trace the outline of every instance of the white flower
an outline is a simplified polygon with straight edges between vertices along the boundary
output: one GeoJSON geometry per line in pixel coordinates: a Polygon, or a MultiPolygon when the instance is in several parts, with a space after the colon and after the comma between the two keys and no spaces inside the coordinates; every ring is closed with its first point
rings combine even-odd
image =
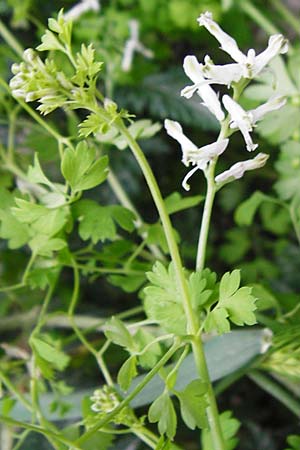
{"type": "Polygon", "coordinates": [[[99,11],[100,9],[100,4],[99,0],[81,0],[80,2],[76,4],[67,12],[64,15],[65,20],[70,20],[74,21],[78,19],[80,16],[89,11],[99,11]]]}
{"type": "Polygon", "coordinates": [[[211,60],[207,66],[207,61],[205,66],[206,77],[212,80],[212,82],[230,85],[233,82],[237,82],[243,77],[251,79],[259,75],[268,63],[277,55],[286,53],[288,50],[288,41],[280,34],[272,35],[269,39],[267,48],[257,56],[254,49],[249,49],[246,55],[241,52],[235,40],[221,29],[219,25],[213,21],[211,12],[206,12],[198,18],[199,25],[204,27],[218,40],[221,45],[221,49],[228,53],[237,64],[221,66],[214,66],[211,60]],[[224,81],[226,75],[226,83],[224,81]]]}
{"type": "Polygon", "coordinates": [[[215,65],[209,55],[206,55],[204,59],[205,64],[201,66],[201,71],[204,76],[212,83],[217,84],[223,84],[229,87],[231,86],[232,82],[238,82],[243,75],[243,69],[240,64],[236,63],[223,65],[215,65]]]}
{"type": "Polygon", "coordinates": [[[206,170],[209,163],[211,161],[219,155],[223,153],[227,147],[229,141],[227,138],[199,148],[188,138],[184,134],[181,125],[177,122],[166,119],[164,123],[165,128],[168,134],[180,143],[182,151],[182,161],[187,167],[191,164],[195,167],[190,171],[188,173],[184,179],[182,185],[188,191],[190,188],[187,182],[190,177],[198,170],[206,170]]]}
{"type": "Polygon", "coordinates": [[[254,151],[258,146],[258,144],[254,144],[250,135],[252,128],[253,124],[250,115],[236,102],[228,95],[224,95],[222,99],[224,105],[226,109],[230,115],[230,128],[234,129],[239,128],[243,136],[246,143],[246,147],[248,151],[254,151]]]}
{"type": "Polygon", "coordinates": [[[198,61],[196,57],[191,55],[185,56],[183,67],[186,74],[189,78],[193,81],[194,85],[185,87],[181,92],[181,95],[190,98],[196,90],[198,94],[202,99],[204,104],[215,116],[221,122],[225,117],[221,107],[221,105],[217,95],[214,91],[209,85],[210,81],[204,79],[201,73],[202,69],[202,65],[198,61]]]}
{"type": "Polygon", "coordinates": [[[239,128],[245,140],[247,149],[248,151],[252,151],[256,149],[259,145],[253,143],[250,134],[257,122],[263,118],[267,113],[271,112],[280,108],[286,103],[285,97],[281,96],[275,96],[268,100],[265,104],[261,105],[255,109],[246,111],[236,102],[228,95],[224,95],[222,100],[224,105],[226,109],[230,115],[230,128],[235,129],[239,128]]]}
{"type": "Polygon", "coordinates": [[[254,170],[263,167],[269,157],[269,155],[263,153],[259,153],[255,158],[236,163],[228,170],[220,174],[215,177],[215,183],[220,184],[226,183],[234,179],[238,179],[242,177],[246,171],[254,170]]]}
{"type": "Polygon", "coordinates": [[[250,116],[252,124],[254,125],[260,120],[268,113],[281,108],[281,107],[285,105],[287,99],[283,96],[275,96],[270,98],[267,102],[261,105],[255,109],[251,110],[248,111],[248,115],[250,116]]]}
{"type": "Polygon", "coordinates": [[[121,66],[123,71],[127,72],[131,69],[133,58],[135,51],[140,53],[147,58],[153,58],[154,55],[152,51],[144,46],[139,39],[139,22],[133,19],[129,21],[129,25],[130,35],[129,39],[127,40],[125,44],[121,66]]]}

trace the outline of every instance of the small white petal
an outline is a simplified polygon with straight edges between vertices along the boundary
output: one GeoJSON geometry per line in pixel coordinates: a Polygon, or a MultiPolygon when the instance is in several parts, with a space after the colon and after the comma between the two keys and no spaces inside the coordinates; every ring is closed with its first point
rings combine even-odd
{"type": "Polygon", "coordinates": [[[200,26],[204,26],[219,42],[221,45],[221,49],[228,53],[235,61],[240,63],[244,61],[246,57],[240,50],[235,40],[221,29],[221,28],[217,23],[213,21],[212,15],[209,11],[205,13],[200,15],[201,16],[197,19],[200,26]]]}
{"type": "Polygon", "coordinates": [[[184,178],[182,182],[182,187],[187,191],[191,190],[190,189],[190,186],[187,181],[191,178],[191,177],[199,168],[196,166],[188,172],[186,176],[184,178]]]}
{"type": "Polygon", "coordinates": [[[189,152],[188,157],[188,162],[190,162],[197,165],[200,170],[205,170],[209,162],[221,154],[225,151],[229,143],[229,139],[222,139],[224,140],[217,141],[213,143],[202,147],[194,151],[189,152]]]}
{"type": "Polygon", "coordinates": [[[211,83],[223,84],[229,87],[231,86],[232,82],[238,82],[242,78],[243,74],[243,69],[241,65],[236,63],[232,64],[220,65],[215,65],[211,59],[207,54],[204,60],[206,62],[202,67],[202,74],[207,78],[211,80],[211,83]]]}
{"type": "Polygon", "coordinates": [[[249,132],[252,131],[252,123],[251,116],[236,102],[228,95],[224,95],[222,100],[225,107],[228,112],[229,112],[231,121],[231,128],[239,128],[243,136],[246,143],[246,147],[248,151],[253,151],[259,146],[253,143],[252,139],[249,132]]]}
{"type": "Polygon", "coordinates": [[[272,35],[269,39],[268,46],[263,52],[256,56],[254,64],[254,76],[258,75],[267,64],[277,55],[286,53],[288,50],[288,41],[281,34],[272,35]]]}
{"type": "Polygon", "coordinates": [[[67,12],[64,15],[65,20],[70,20],[74,21],[76,20],[85,13],[92,10],[95,11],[99,11],[100,9],[100,1],[98,0],[81,0],[80,2],[76,4],[67,12]]]}
{"type": "Polygon", "coordinates": [[[224,120],[224,113],[222,110],[220,102],[217,95],[213,89],[209,85],[209,81],[205,80],[202,74],[202,64],[200,64],[195,56],[189,55],[185,57],[183,67],[186,74],[195,84],[184,89],[181,94],[190,98],[192,94],[196,91],[198,95],[202,98],[204,105],[214,114],[216,118],[220,121],[224,120]]]}
{"type": "Polygon", "coordinates": [[[182,160],[185,165],[188,165],[187,154],[191,151],[197,151],[198,147],[189,139],[184,135],[181,125],[178,122],[167,119],[164,122],[164,126],[169,136],[176,140],[180,143],[183,155],[182,160]]]}
{"type": "Polygon", "coordinates": [[[269,155],[263,153],[259,153],[255,158],[248,160],[236,163],[229,169],[220,174],[215,177],[215,182],[218,184],[229,182],[233,179],[238,179],[242,177],[246,171],[254,170],[263,167],[269,157],[269,155]]]}
{"type": "Polygon", "coordinates": [[[283,96],[275,96],[267,101],[265,104],[261,105],[255,109],[253,110],[249,110],[248,113],[252,119],[252,123],[253,125],[258,121],[262,119],[268,113],[281,108],[281,107],[285,105],[287,99],[283,96]]]}

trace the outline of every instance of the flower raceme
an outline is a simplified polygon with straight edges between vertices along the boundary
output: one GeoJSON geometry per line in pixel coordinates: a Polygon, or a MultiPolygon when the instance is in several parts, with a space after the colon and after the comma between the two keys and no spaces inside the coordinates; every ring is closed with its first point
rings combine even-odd
{"type": "MultiPolygon", "coordinates": [[[[237,101],[236,93],[240,94],[249,81],[260,74],[275,56],[286,53],[288,49],[288,42],[282,35],[277,34],[270,37],[267,48],[256,56],[255,49],[250,49],[246,55],[242,53],[234,39],[222,30],[218,24],[213,21],[211,12],[206,12],[198,18],[199,25],[204,27],[221,43],[221,49],[230,55],[235,62],[230,64],[220,65],[215,65],[207,54],[204,59],[204,64],[199,63],[195,55],[189,55],[184,58],[183,68],[186,74],[194,84],[182,88],[181,95],[189,99],[196,93],[202,100],[203,105],[214,115],[221,125],[221,132],[217,142],[198,148],[189,138],[185,136],[179,123],[169,120],[165,120],[165,126],[167,133],[181,144],[182,154],[182,161],[186,166],[193,165],[193,169],[188,172],[182,184],[185,189],[189,190],[188,180],[198,169],[206,172],[211,162],[217,160],[218,156],[224,152],[228,145],[228,137],[234,132],[239,130],[243,136],[248,151],[253,151],[259,146],[252,141],[251,133],[259,120],[269,113],[282,107],[286,101],[284,97],[280,96],[271,97],[266,103],[246,112],[237,101]],[[223,95],[222,102],[212,87],[213,83],[235,88],[235,98],[227,94],[223,95]]],[[[268,155],[261,153],[252,159],[236,163],[228,170],[216,177],[215,181],[218,186],[242,177],[246,171],[262,167],[268,159],[268,155]]]]}

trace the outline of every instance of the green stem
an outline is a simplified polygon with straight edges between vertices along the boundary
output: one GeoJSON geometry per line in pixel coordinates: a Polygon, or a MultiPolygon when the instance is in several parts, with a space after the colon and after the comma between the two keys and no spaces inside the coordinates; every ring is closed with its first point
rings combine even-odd
{"type": "Polygon", "coordinates": [[[144,378],[122,402],[112,411],[103,418],[99,420],[96,424],[79,438],[75,443],[79,446],[97,432],[102,427],[113,420],[114,417],[125,407],[129,404],[150,381],[156,374],[167,362],[179,348],[180,344],[176,341],[165,354],[155,366],[146,374],[144,378]]]}
{"type": "MultiPolygon", "coordinates": [[[[122,205],[133,212],[135,214],[136,218],[135,224],[138,231],[144,224],[144,223],[140,215],[131,201],[124,190],[118,179],[110,168],[109,174],[107,180],[110,186],[121,205],[122,205]]],[[[164,260],[165,258],[159,248],[155,245],[148,245],[148,246],[154,256],[158,259],[164,260]]],[[[146,237],[144,233],[141,233],[141,235],[144,239],[146,237]]]]}
{"type": "Polygon", "coordinates": [[[215,184],[214,179],[214,175],[216,160],[210,164],[206,177],[207,179],[207,190],[204,207],[198,243],[198,246],[196,262],[196,270],[201,271],[204,269],[207,244],[209,228],[213,205],[214,200],[216,192],[215,184]]]}
{"type": "Polygon", "coordinates": [[[25,408],[32,412],[32,408],[33,409],[31,404],[18,390],[13,382],[11,382],[0,370],[0,380],[7,388],[17,399],[17,400],[25,406],[25,408]]]}
{"type": "Polygon", "coordinates": [[[255,370],[256,371],[251,371],[247,376],[259,386],[278,400],[288,408],[292,412],[298,417],[300,416],[300,403],[287,391],[283,388],[276,382],[271,379],[267,376],[260,372],[255,370]]]}
{"type": "Polygon", "coordinates": [[[19,428],[23,428],[27,430],[42,434],[50,440],[50,443],[54,439],[66,445],[73,450],[83,450],[78,446],[77,446],[75,442],[70,441],[61,434],[54,432],[49,429],[46,429],[37,425],[35,425],[15,420],[6,416],[0,415],[0,421],[10,426],[19,428]]]}
{"type": "Polygon", "coordinates": [[[239,2],[239,4],[240,8],[255,22],[263,29],[269,34],[276,34],[280,33],[280,32],[277,27],[274,26],[272,22],[269,21],[255,5],[251,2],[247,0],[243,0],[239,2]]]}
{"type": "Polygon", "coordinates": [[[219,420],[219,416],[215,397],[210,380],[204,352],[203,344],[201,340],[197,335],[199,328],[199,323],[198,318],[193,310],[186,280],[177,244],[175,238],[171,222],[168,214],[158,185],[151,168],[140,147],[128,131],[123,122],[119,121],[117,125],[120,132],[123,135],[132,151],[142,171],[147,183],[160,217],[170,252],[179,286],[181,293],[182,301],[187,321],[187,332],[193,336],[192,343],[192,347],[196,366],[200,378],[208,384],[207,401],[208,402],[207,413],[210,428],[214,445],[214,450],[225,450],[225,445],[219,420]]]}
{"type": "Polygon", "coordinates": [[[73,264],[74,282],[73,292],[69,308],[68,313],[69,320],[78,338],[82,343],[89,351],[89,352],[93,354],[102,373],[107,384],[112,385],[114,384],[106,365],[102,357],[87,340],[84,335],[79,328],[78,328],[74,319],[74,313],[76,305],[78,300],[79,294],[80,280],[79,271],[77,266],[75,260],[73,260],[73,264]]]}
{"type": "Polygon", "coordinates": [[[276,0],[272,0],[271,2],[271,6],[274,7],[286,22],[287,24],[293,28],[296,33],[300,36],[300,25],[299,18],[296,18],[288,9],[282,1],[276,0]]]}
{"type": "Polygon", "coordinates": [[[4,24],[0,19],[0,34],[9,47],[13,49],[17,55],[21,58],[23,57],[23,51],[24,51],[22,47],[19,43],[14,37],[13,35],[4,24]]]}

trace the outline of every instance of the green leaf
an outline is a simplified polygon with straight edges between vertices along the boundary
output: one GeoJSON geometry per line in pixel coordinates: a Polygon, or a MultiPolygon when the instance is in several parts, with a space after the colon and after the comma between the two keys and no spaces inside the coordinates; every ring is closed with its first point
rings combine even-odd
{"type": "Polygon", "coordinates": [[[170,215],[183,210],[191,208],[198,205],[204,200],[204,196],[200,195],[195,196],[191,196],[183,198],[180,193],[176,192],[174,192],[164,199],[165,204],[167,211],[170,215]]]}
{"type": "Polygon", "coordinates": [[[22,223],[17,220],[17,218],[8,211],[0,210],[0,220],[1,224],[0,229],[0,237],[8,240],[8,248],[13,249],[19,248],[26,244],[30,238],[29,228],[27,224],[22,223]]]}
{"type": "Polygon", "coordinates": [[[79,136],[82,137],[87,138],[90,134],[94,134],[94,135],[101,132],[102,130],[103,125],[107,123],[105,122],[101,122],[100,118],[99,120],[99,115],[95,113],[90,113],[85,119],[84,121],[79,124],[79,136]]]}
{"type": "Polygon", "coordinates": [[[197,427],[200,429],[208,427],[206,416],[206,412],[207,402],[205,398],[205,394],[207,393],[207,384],[199,380],[194,380],[186,386],[184,390],[180,392],[175,392],[176,396],[179,398],[182,417],[185,423],[189,428],[193,430],[197,427]]]}
{"type": "Polygon", "coordinates": [[[173,264],[170,264],[168,270],[164,267],[162,263],[158,262],[154,265],[152,271],[146,274],[151,284],[144,289],[145,299],[145,310],[147,315],[151,320],[155,320],[166,330],[177,335],[182,335],[186,334],[186,320],[182,304],[181,297],[178,286],[178,283],[173,264]]]}
{"type": "Polygon", "coordinates": [[[137,370],[136,368],[137,360],[135,355],[132,356],[126,360],[118,372],[117,381],[119,385],[123,391],[127,391],[130,386],[133,379],[137,374],[137,370]]]}
{"type": "Polygon", "coordinates": [[[115,317],[113,317],[105,324],[105,336],[115,344],[124,347],[129,351],[135,352],[137,348],[134,339],[125,326],[122,321],[115,317]]]}
{"type": "Polygon", "coordinates": [[[112,216],[116,222],[117,222],[120,227],[129,232],[130,232],[134,231],[135,227],[135,223],[134,222],[136,218],[135,214],[130,210],[122,206],[118,205],[111,205],[110,207],[112,214],[112,216]]]}
{"type": "Polygon", "coordinates": [[[204,306],[211,296],[212,292],[212,289],[205,289],[207,284],[207,280],[203,276],[202,272],[193,272],[189,278],[189,289],[191,298],[191,302],[194,310],[197,311],[200,307],[204,306]]]}
{"type": "MultiPolygon", "coordinates": [[[[240,427],[240,422],[232,416],[231,411],[225,411],[219,416],[225,444],[225,450],[231,450],[235,449],[239,441],[239,439],[235,437],[240,427]]],[[[210,431],[206,429],[202,431],[201,440],[202,446],[202,450],[212,450],[214,446],[210,431]]]]}
{"type": "Polygon", "coordinates": [[[49,31],[51,30],[46,30],[44,35],[43,35],[41,39],[42,43],[37,48],[38,51],[45,51],[56,50],[64,52],[65,51],[64,47],[60,42],[53,32],[49,31]]]}
{"type": "Polygon", "coordinates": [[[160,357],[162,352],[159,343],[154,341],[154,336],[150,333],[142,328],[139,329],[134,336],[134,339],[137,345],[140,352],[144,350],[147,345],[147,351],[140,355],[138,355],[138,359],[139,363],[143,368],[148,369],[152,368],[158,361],[160,357]],[[153,344],[148,347],[151,342],[153,344]]]}
{"type": "Polygon", "coordinates": [[[240,283],[240,270],[233,270],[235,271],[225,273],[223,276],[221,280],[219,289],[220,293],[220,298],[229,297],[230,297],[236,292],[239,287],[240,283]]]}
{"type": "Polygon", "coordinates": [[[30,225],[35,234],[40,233],[44,236],[52,236],[58,233],[65,225],[67,221],[69,213],[68,207],[62,207],[54,209],[18,198],[15,199],[17,207],[11,209],[12,213],[19,221],[30,225]]]}
{"type": "Polygon", "coordinates": [[[225,308],[229,315],[230,320],[237,325],[241,326],[246,324],[249,325],[254,325],[256,322],[256,318],[254,312],[256,309],[256,304],[255,306],[256,299],[251,295],[252,289],[251,287],[242,287],[235,292],[232,296],[228,297],[220,297],[219,306],[225,308]]]}
{"type": "Polygon", "coordinates": [[[32,183],[43,184],[48,186],[52,186],[52,184],[46,176],[43,171],[40,164],[39,159],[37,151],[34,156],[34,164],[29,166],[27,176],[28,180],[32,183]]]}
{"type": "Polygon", "coordinates": [[[299,450],[300,446],[300,436],[296,435],[291,435],[287,438],[287,442],[291,448],[285,450],[299,450]]]}
{"type": "Polygon", "coordinates": [[[227,333],[230,331],[230,324],[228,319],[229,315],[229,314],[225,308],[214,308],[208,315],[205,321],[205,331],[210,332],[216,331],[220,334],[227,333]]]}
{"type": "Polygon", "coordinates": [[[67,148],[64,153],[62,160],[61,169],[63,176],[70,185],[73,191],[76,192],[90,189],[102,183],[106,179],[108,172],[108,157],[104,156],[95,161],[95,148],[89,148],[85,142],[80,142],[76,147],[76,149],[67,148]]]}
{"type": "Polygon", "coordinates": [[[112,217],[112,210],[110,206],[101,206],[92,200],[83,200],[75,203],[73,210],[79,221],[79,235],[84,241],[90,239],[95,244],[100,241],[103,241],[107,239],[113,240],[116,235],[116,227],[112,217]]]}
{"type": "Polygon", "coordinates": [[[68,355],[59,350],[56,342],[52,340],[48,335],[39,335],[39,337],[31,336],[30,341],[29,341],[36,358],[37,365],[38,365],[45,378],[52,379],[53,375],[53,369],[61,371],[65,369],[68,364],[70,359],[68,355]]]}
{"type": "Polygon", "coordinates": [[[299,193],[300,187],[300,143],[292,140],[289,140],[283,144],[280,148],[280,152],[279,157],[276,163],[275,162],[275,167],[279,174],[279,180],[275,184],[275,188],[280,198],[284,200],[288,200],[292,198],[295,194],[299,193]]]}
{"type": "Polygon", "coordinates": [[[93,44],[86,45],[82,43],[80,53],[76,53],[76,73],[72,78],[72,82],[82,87],[86,84],[90,86],[100,71],[103,63],[101,62],[95,62],[95,49],[93,48],[93,44]]]}
{"type": "Polygon", "coordinates": [[[65,240],[58,238],[49,238],[49,236],[44,234],[37,234],[34,238],[29,241],[28,244],[34,254],[47,257],[52,257],[53,252],[61,250],[67,246],[67,242],[65,240]]]}
{"type": "Polygon", "coordinates": [[[166,434],[169,439],[173,439],[176,433],[176,429],[177,423],[176,413],[172,402],[167,392],[164,392],[153,402],[149,409],[148,414],[149,421],[152,423],[158,422],[158,427],[160,434],[166,434]]]}
{"type": "Polygon", "coordinates": [[[242,202],[236,210],[235,215],[235,220],[237,224],[241,226],[246,225],[251,225],[253,221],[256,212],[261,203],[265,201],[269,201],[269,198],[260,191],[255,191],[246,201],[242,202]]]}
{"type": "Polygon", "coordinates": [[[110,283],[121,288],[123,291],[128,292],[128,293],[137,291],[141,286],[145,283],[146,279],[145,275],[142,272],[141,275],[137,274],[137,275],[128,273],[130,274],[122,275],[112,275],[108,278],[110,283]]]}

